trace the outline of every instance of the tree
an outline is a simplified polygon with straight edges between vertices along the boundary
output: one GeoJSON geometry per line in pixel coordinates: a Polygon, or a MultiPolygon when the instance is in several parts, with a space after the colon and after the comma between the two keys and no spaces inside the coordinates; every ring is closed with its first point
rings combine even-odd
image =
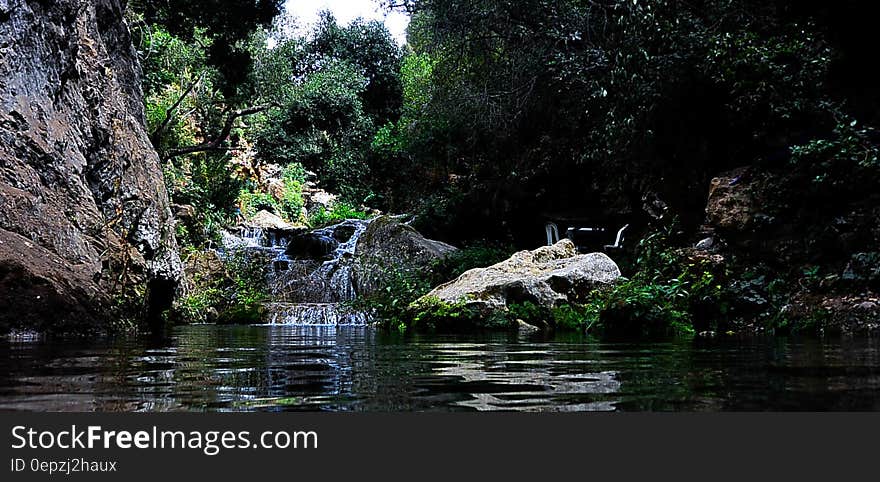
{"type": "Polygon", "coordinates": [[[401,102],[401,84],[399,74],[401,62],[401,51],[384,25],[378,21],[366,21],[357,18],[346,27],[340,26],[329,12],[321,12],[320,19],[305,50],[312,56],[315,65],[331,60],[345,61],[355,66],[366,79],[367,85],[362,95],[365,111],[378,126],[397,118],[401,102]]]}
{"type": "Polygon", "coordinates": [[[198,40],[200,36],[209,41],[207,48],[207,61],[217,69],[222,79],[221,88],[226,97],[232,97],[246,79],[252,62],[250,54],[242,44],[257,28],[267,27],[280,12],[283,0],[169,0],[155,1],[135,0],[130,3],[130,9],[142,14],[146,23],[152,25],[160,25],[171,34],[187,41],[198,40]]]}
{"type": "MultiPolygon", "coordinates": [[[[673,0],[608,0],[588,2],[539,0],[458,2],[450,0],[412,0],[391,3],[412,13],[409,39],[415,55],[431,58],[432,66],[426,104],[413,119],[395,130],[404,138],[398,142],[426,173],[442,170],[458,179],[464,200],[460,209],[448,214],[449,230],[474,233],[478,230],[512,231],[522,240],[547,216],[574,216],[599,220],[613,214],[640,217],[643,196],[658,195],[683,216],[684,227],[692,229],[702,222],[707,181],[721,170],[756,161],[782,166],[790,160],[790,147],[815,138],[833,138],[840,122],[854,109],[831,82],[843,52],[834,23],[827,20],[830,7],[813,2],[739,0],[682,2],[673,0]]],[[[434,185],[414,187],[410,197],[419,200],[421,192],[441,189],[448,176],[428,175],[414,178],[435,179],[434,185]]],[[[869,12],[865,5],[852,1],[841,7],[855,16],[869,12]]]]}
{"type": "Polygon", "coordinates": [[[371,155],[370,144],[378,126],[396,120],[400,114],[401,88],[399,73],[401,52],[382,23],[355,20],[348,26],[341,26],[325,11],[311,35],[305,38],[283,38],[273,49],[264,51],[258,58],[251,82],[260,89],[263,101],[277,103],[280,107],[258,118],[252,131],[258,155],[261,160],[278,164],[299,162],[318,173],[325,186],[340,193],[349,202],[360,205],[373,191],[375,177],[371,175],[375,160],[371,155]]]}

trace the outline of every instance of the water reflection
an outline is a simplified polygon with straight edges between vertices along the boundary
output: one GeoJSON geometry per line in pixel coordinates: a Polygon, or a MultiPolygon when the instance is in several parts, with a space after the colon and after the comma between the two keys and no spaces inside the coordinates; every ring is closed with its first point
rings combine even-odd
{"type": "Polygon", "coordinates": [[[580,336],[524,337],[507,334],[468,336],[394,336],[363,327],[307,326],[202,326],[179,327],[170,339],[114,339],[81,344],[42,342],[0,342],[0,409],[48,411],[297,410],[510,410],[535,411],[657,410],[880,410],[880,344],[876,338],[821,340],[672,341],[648,343],[600,342],[580,336]]]}

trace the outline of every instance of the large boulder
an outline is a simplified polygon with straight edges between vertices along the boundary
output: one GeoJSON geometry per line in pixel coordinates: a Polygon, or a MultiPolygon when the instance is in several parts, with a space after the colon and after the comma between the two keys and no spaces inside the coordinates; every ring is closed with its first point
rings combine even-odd
{"type": "Polygon", "coordinates": [[[295,224],[289,223],[277,215],[265,210],[260,210],[251,218],[246,221],[245,226],[247,227],[260,229],[268,231],[273,231],[285,233],[294,233],[303,231],[307,228],[301,224],[295,224]]]}
{"type": "Polygon", "coordinates": [[[570,240],[564,239],[554,245],[516,253],[509,259],[488,267],[469,270],[454,280],[439,286],[416,302],[415,306],[440,302],[451,304],[462,304],[484,315],[507,308],[510,304],[530,302],[548,310],[563,304],[583,301],[594,289],[609,285],[621,276],[618,266],[604,253],[578,254],[574,245],[570,240]]]}
{"type": "Polygon", "coordinates": [[[707,224],[724,232],[743,232],[751,228],[755,215],[760,208],[762,202],[753,188],[751,172],[748,168],[741,168],[719,175],[711,180],[706,209],[707,224]]]}
{"type": "Polygon", "coordinates": [[[359,238],[355,252],[354,275],[355,288],[358,294],[368,296],[385,287],[389,277],[393,275],[392,271],[429,270],[435,262],[442,259],[458,249],[442,242],[426,238],[408,224],[404,223],[400,217],[384,215],[378,217],[371,221],[363,234],[359,238]]]}
{"type": "Polygon", "coordinates": [[[108,320],[137,317],[145,313],[154,318],[172,302],[182,271],[174,234],[174,224],[158,158],[146,134],[139,65],[124,18],[125,2],[118,0],[59,0],[48,2],[1,0],[0,5],[0,333],[16,327],[52,331],[79,331],[108,328],[108,320]],[[111,308],[120,306],[128,307],[120,312],[111,308]]]}

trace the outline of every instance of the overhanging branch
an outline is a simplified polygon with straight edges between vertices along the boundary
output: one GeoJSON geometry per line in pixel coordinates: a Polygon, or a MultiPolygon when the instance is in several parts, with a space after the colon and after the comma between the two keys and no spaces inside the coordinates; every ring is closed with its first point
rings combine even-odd
{"type": "Polygon", "coordinates": [[[267,104],[236,110],[229,113],[224,124],[223,128],[217,136],[211,140],[197,145],[170,150],[165,153],[163,157],[164,161],[183,155],[195,153],[221,150],[225,150],[223,144],[229,136],[234,126],[235,122],[238,118],[262,112],[274,106],[274,104],[267,104]]]}

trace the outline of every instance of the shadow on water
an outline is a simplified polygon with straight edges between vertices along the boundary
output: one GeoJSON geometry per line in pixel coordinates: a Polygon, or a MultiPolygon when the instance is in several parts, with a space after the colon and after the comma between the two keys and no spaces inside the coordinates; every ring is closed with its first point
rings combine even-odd
{"type": "Polygon", "coordinates": [[[576,334],[522,336],[508,333],[453,335],[402,335],[379,332],[365,327],[307,326],[229,326],[197,325],[175,328],[167,337],[107,339],[82,343],[0,341],[0,410],[73,411],[132,411],[351,410],[392,411],[431,410],[599,411],[685,410],[690,411],[749,410],[880,410],[880,342],[875,338],[710,340],[686,339],[651,341],[599,340],[576,334]]]}

